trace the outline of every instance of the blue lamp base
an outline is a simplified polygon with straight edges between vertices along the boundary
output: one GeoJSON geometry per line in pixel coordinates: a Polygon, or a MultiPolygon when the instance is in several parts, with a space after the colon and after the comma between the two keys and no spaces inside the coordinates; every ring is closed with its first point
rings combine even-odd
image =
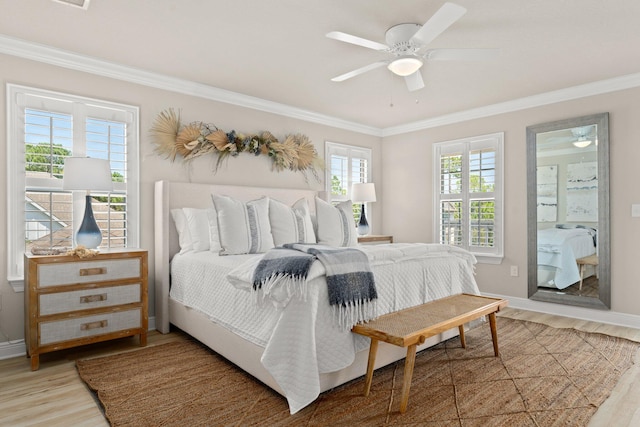
{"type": "Polygon", "coordinates": [[[86,205],[83,220],[76,234],[76,244],[85,246],[86,248],[95,249],[99,246],[102,240],[102,234],[95,220],[92,209],[91,196],[87,195],[86,198],[86,205]]]}
{"type": "Polygon", "coordinates": [[[363,236],[368,235],[370,231],[370,227],[367,221],[365,213],[365,205],[363,202],[361,209],[361,213],[359,222],[357,228],[358,235],[363,236]]]}

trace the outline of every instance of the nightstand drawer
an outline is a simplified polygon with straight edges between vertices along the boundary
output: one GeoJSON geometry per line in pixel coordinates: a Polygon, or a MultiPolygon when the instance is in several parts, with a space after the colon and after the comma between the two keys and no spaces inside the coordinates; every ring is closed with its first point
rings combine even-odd
{"type": "Polygon", "coordinates": [[[92,283],[106,281],[141,277],[141,270],[142,270],[140,258],[129,258],[125,259],[111,259],[86,261],[67,263],[38,264],[38,287],[43,287],[83,283],[92,283]]]}
{"type": "Polygon", "coordinates": [[[99,335],[106,334],[123,330],[141,328],[141,309],[130,310],[112,313],[107,313],[63,320],[40,323],[40,344],[45,345],[99,335]]]}
{"type": "Polygon", "coordinates": [[[69,312],[88,309],[140,302],[141,298],[140,284],[127,285],[87,289],[75,291],[44,294],[39,294],[39,313],[41,316],[46,315],[69,312]]]}

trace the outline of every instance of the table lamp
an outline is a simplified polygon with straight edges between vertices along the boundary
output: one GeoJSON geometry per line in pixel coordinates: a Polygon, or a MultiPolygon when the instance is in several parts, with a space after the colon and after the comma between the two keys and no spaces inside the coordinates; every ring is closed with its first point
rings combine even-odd
{"type": "Polygon", "coordinates": [[[370,202],[376,202],[375,184],[371,183],[354,183],[352,186],[351,198],[353,203],[361,203],[361,213],[359,222],[357,227],[359,236],[363,236],[369,234],[370,228],[365,215],[365,203],[370,202]]]}
{"type": "Polygon", "coordinates": [[[63,190],[86,190],[85,207],[84,217],[76,235],[76,245],[82,245],[87,248],[94,249],[98,247],[102,240],[102,234],[95,220],[93,213],[90,192],[109,192],[113,190],[113,185],[111,173],[110,164],[108,160],[85,157],[70,157],[65,159],[63,174],[63,190]]]}

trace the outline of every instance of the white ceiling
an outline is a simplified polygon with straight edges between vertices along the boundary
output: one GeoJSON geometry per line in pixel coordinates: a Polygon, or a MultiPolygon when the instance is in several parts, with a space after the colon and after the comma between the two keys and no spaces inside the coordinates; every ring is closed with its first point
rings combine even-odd
{"type": "Polygon", "coordinates": [[[424,89],[409,94],[402,78],[393,75],[384,67],[340,83],[332,82],[330,78],[386,57],[376,51],[326,38],[325,33],[336,30],[383,43],[386,29],[400,22],[425,23],[445,1],[416,0],[91,0],[88,11],[49,0],[0,0],[0,34],[33,42],[124,65],[196,82],[377,128],[389,128],[480,107],[640,72],[640,0],[453,0],[469,10],[465,15],[431,43],[430,48],[500,48],[499,59],[481,62],[431,62],[423,67],[424,89]]]}

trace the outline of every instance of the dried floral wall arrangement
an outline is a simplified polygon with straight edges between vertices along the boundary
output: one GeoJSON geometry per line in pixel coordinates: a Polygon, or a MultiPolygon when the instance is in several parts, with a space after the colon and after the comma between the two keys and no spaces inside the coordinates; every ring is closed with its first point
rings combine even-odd
{"type": "Polygon", "coordinates": [[[160,113],[156,119],[150,131],[156,147],[156,152],[167,157],[173,162],[177,156],[181,156],[185,162],[209,153],[217,156],[215,170],[217,170],[223,161],[231,156],[236,156],[243,152],[251,153],[257,156],[266,155],[272,159],[272,169],[278,171],[289,170],[303,173],[307,177],[306,173],[310,171],[319,183],[321,178],[318,173],[324,166],[314,146],[307,136],[299,134],[286,135],[284,141],[281,142],[267,130],[258,135],[246,135],[232,131],[227,133],[213,125],[202,122],[192,122],[185,125],[181,124],[179,114],[171,108],[160,113]]]}

